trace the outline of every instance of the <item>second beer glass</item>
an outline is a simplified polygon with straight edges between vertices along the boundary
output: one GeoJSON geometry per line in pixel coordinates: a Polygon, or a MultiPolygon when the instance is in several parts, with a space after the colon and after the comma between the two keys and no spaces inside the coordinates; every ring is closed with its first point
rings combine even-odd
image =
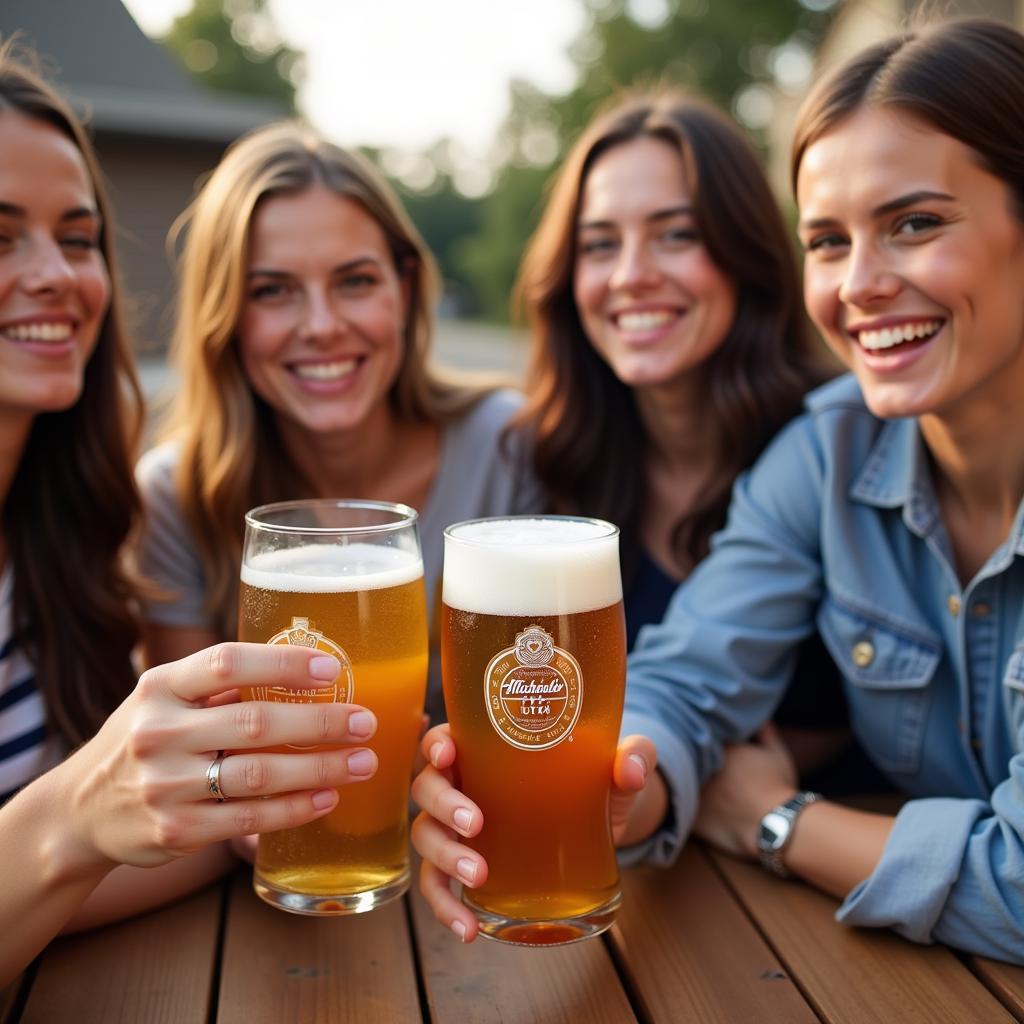
{"type": "Polygon", "coordinates": [[[378,754],[379,768],[372,779],[340,788],[338,806],[325,817],[301,827],[260,836],[254,874],[255,891],[270,904],[301,914],[337,914],[367,911],[402,894],[409,884],[408,790],[424,703],[428,651],[423,571],[414,510],[404,506],[370,502],[315,500],[279,503],[254,509],[247,516],[240,589],[239,640],[274,644],[298,644],[332,654],[342,665],[333,689],[297,691],[258,686],[242,697],[275,701],[327,701],[360,703],[375,712],[379,728],[368,745],[378,754]]]}
{"type": "Polygon", "coordinates": [[[449,527],[445,534],[442,625],[442,666],[446,708],[458,754],[461,788],[483,810],[484,830],[471,843],[489,864],[487,883],[462,895],[479,918],[483,935],[528,945],[565,943],[600,933],[611,924],[621,899],[618,868],[610,830],[609,803],[613,764],[622,716],[625,676],[625,634],[616,527],[604,521],[564,517],[476,520],[449,527]]]}

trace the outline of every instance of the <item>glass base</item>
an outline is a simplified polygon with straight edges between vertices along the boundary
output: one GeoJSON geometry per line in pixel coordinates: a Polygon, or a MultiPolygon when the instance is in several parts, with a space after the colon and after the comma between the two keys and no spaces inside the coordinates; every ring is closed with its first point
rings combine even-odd
{"type": "Polygon", "coordinates": [[[254,873],[253,889],[260,898],[272,906],[292,913],[309,916],[334,916],[366,913],[397,899],[407,892],[410,882],[410,872],[408,868],[403,874],[387,885],[357,893],[330,895],[302,893],[273,886],[254,873]]]}
{"type": "Polygon", "coordinates": [[[474,902],[467,890],[463,889],[462,902],[473,911],[479,922],[481,935],[497,941],[515,945],[537,947],[569,944],[597,936],[608,929],[614,921],[621,902],[621,891],[605,903],[581,915],[560,919],[518,919],[496,914],[481,907],[474,902]]]}

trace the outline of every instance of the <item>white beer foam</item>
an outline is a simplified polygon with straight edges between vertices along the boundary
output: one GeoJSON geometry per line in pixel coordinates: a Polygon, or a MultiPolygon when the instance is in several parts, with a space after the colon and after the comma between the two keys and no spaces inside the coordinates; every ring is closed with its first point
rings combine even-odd
{"type": "Polygon", "coordinates": [[[454,530],[451,538],[446,535],[442,594],[445,605],[462,610],[495,615],[558,615],[595,610],[617,604],[622,598],[617,533],[609,536],[607,526],[578,520],[514,519],[470,522],[454,530]]]}
{"type": "Polygon", "coordinates": [[[402,549],[361,543],[345,544],[314,544],[261,553],[247,558],[241,568],[241,581],[250,586],[281,592],[334,593],[361,591],[398,586],[417,580],[424,575],[421,557],[402,549]]]}

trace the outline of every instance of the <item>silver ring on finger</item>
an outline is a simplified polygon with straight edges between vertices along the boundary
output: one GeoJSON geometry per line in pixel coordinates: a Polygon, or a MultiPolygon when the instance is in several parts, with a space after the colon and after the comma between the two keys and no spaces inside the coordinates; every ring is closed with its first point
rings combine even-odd
{"type": "Polygon", "coordinates": [[[219,802],[224,802],[226,798],[221,787],[220,781],[220,777],[222,765],[225,758],[225,752],[221,749],[206,770],[206,777],[208,789],[211,796],[219,802]]]}

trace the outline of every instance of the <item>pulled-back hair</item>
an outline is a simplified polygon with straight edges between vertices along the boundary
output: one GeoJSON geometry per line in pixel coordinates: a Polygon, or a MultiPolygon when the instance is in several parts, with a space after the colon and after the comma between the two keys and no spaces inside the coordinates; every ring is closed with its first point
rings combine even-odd
{"type": "Polygon", "coordinates": [[[1008,25],[978,17],[936,23],[871,46],[825,77],[810,94],[799,112],[792,149],[791,174],[794,191],[803,156],[811,144],[861,107],[889,108],[912,115],[971,148],[990,172],[1006,182],[1017,201],[1018,214],[1024,214],[1024,35],[1008,25]]]}
{"type": "Polygon", "coordinates": [[[650,447],[632,389],[620,381],[587,338],[573,295],[577,221],[586,178],[596,161],[611,149],[644,137],[666,142],[681,155],[701,241],[717,267],[735,282],[737,295],[735,316],[722,344],[703,366],[711,417],[706,436],[717,446],[712,477],[691,509],[674,525],[673,548],[681,563],[693,565],[706,554],[711,534],[723,525],[733,481],[753,461],[776,431],[799,411],[804,393],[825,378],[823,364],[815,360],[803,311],[795,259],[787,231],[756,154],[735,126],[709,103],[674,91],[641,93],[619,101],[593,121],[573,147],[557,175],[544,213],[523,259],[516,294],[533,334],[527,405],[521,421],[535,436],[535,470],[558,511],[578,511],[612,520],[622,529],[624,571],[629,574],[637,563],[646,483],[645,453],[650,447]]]}
{"type": "Polygon", "coordinates": [[[464,412],[484,391],[445,379],[429,363],[437,282],[433,259],[393,192],[372,165],[358,154],[328,143],[300,124],[289,122],[266,126],[233,144],[179,222],[188,231],[180,262],[180,297],[172,355],[182,381],[164,435],[181,443],[176,485],[183,512],[196,540],[206,582],[205,604],[223,637],[234,635],[238,580],[245,512],[258,504],[315,493],[313,482],[303,479],[285,452],[270,407],[252,390],[244,371],[235,332],[244,306],[251,222],[259,204],[272,196],[300,194],[318,185],[359,204],[384,233],[398,276],[405,282],[409,296],[401,364],[388,398],[400,419],[442,423],[464,412]]]}
{"type": "Polygon", "coordinates": [[[3,524],[14,572],[13,622],[16,639],[33,663],[50,724],[74,747],[92,735],[135,685],[130,655],[138,636],[133,609],[134,588],[121,560],[121,548],[137,520],[140,506],[132,470],[143,408],[124,325],[112,238],[111,213],[92,146],[75,113],[33,68],[30,58],[16,56],[11,42],[0,47],[0,115],[9,111],[51,125],[75,144],[85,163],[101,218],[99,246],[111,280],[111,300],[100,327],[96,346],[85,368],[82,394],[70,409],[37,414],[3,508],[3,524]]]}

